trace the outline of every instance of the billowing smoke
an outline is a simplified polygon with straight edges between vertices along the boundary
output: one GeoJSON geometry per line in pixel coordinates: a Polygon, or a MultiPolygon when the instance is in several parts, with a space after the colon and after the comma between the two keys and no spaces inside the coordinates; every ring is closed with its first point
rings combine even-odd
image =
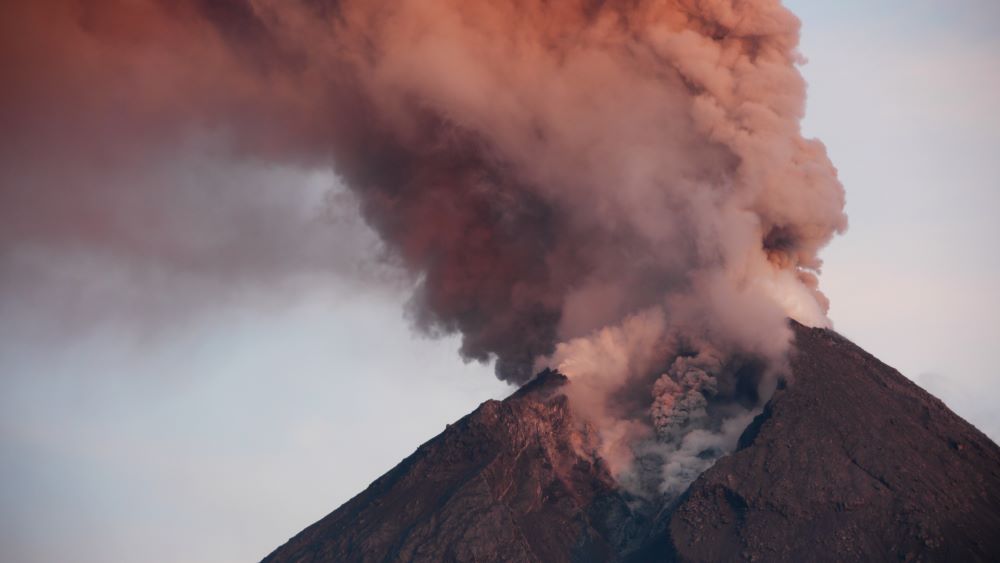
{"type": "Polygon", "coordinates": [[[586,336],[649,307],[664,307],[672,322],[682,316],[751,348],[774,346],[760,338],[780,338],[786,313],[810,323],[824,323],[825,302],[815,289],[818,250],[844,225],[842,190],[822,146],[799,135],[805,87],[795,67],[798,21],[776,2],[435,2],[341,3],[335,35],[339,52],[356,54],[353,71],[370,112],[364,134],[373,140],[352,158],[349,176],[361,195],[369,220],[423,279],[413,304],[419,322],[427,328],[462,332],[464,357],[483,360],[495,357],[498,376],[521,382],[531,376],[536,358],[553,353],[555,344],[586,336]]]}
{"type": "Polygon", "coordinates": [[[87,127],[114,140],[112,154],[154,151],[205,130],[221,136],[239,157],[300,168],[332,166],[357,197],[364,217],[417,282],[410,307],[417,326],[430,333],[461,333],[464,359],[495,362],[498,377],[523,383],[544,364],[554,365],[572,377],[572,403],[602,430],[606,458],[629,460],[636,454],[661,457],[663,489],[728,447],[753,410],[788,344],[787,316],[812,325],[826,324],[826,300],[817,289],[818,251],[846,225],[843,190],[821,143],[801,136],[805,86],[796,66],[799,21],[776,0],[566,0],[310,0],[64,1],[42,7],[27,2],[4,20],[4,83],[19,85],[3,94],[4,119],[26,132],[19,144],[87,144],[87,127]]]}

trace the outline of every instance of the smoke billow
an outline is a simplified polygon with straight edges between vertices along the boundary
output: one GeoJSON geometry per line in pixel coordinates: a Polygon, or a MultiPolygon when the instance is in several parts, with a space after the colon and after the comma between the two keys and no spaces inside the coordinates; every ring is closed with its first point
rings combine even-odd
{"type": "Polygon", "coordinates": [[[543,1],[383,0],[65,1],[43,9],[30,4],[15,9],[19,18],[4,18],[4,72],[13,88],[3,94],[4,119],[26,132],[17,142],[45,155],[55,137],[66,151],[85,143],[77,134],[89,127],[122,152],[153,151],[203,129],[219,132],[241,158],[298,167],[332,166],[358,198],[363,217],[417,281],[410,308],[417,327],[431,333],[461,333],[464,359],[493,362],[502,379],[524,383],[541,365],[552,364],[572,377],[570,399],[602,431],[606,458],[623,460],[616,471],[624,477],[632,455],[660,457],[662,490],[730,447],[788,346],[787,316],[811,325],[826,325],[826,300],[817,288],[820,249],[846,225],[843,190],[821,143],[800,135],[806,87],[797,69],[799,21],[776,0],[543,1]]]}

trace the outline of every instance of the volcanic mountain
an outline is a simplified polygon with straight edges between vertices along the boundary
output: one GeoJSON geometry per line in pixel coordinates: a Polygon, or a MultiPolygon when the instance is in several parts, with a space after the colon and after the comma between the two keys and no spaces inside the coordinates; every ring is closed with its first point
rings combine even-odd
{"type": "Polygon", "coordinates": [[[822,561],[894,560],[907,561],[1000,561],[1000,447],[908,379],[831,330],[807,328],[794,323],[795,343],[786,380],[742,435],[736,451],[720,459],[692,483],[684,494],[659,507],[620,489],[601,461],[579,454],[588,436],[578,430],[560,390],[567,378],[547,371],[504,401],[488,401],[430,441],[351,500],[265,557],[267,562],[372,561],[822,561]]]}

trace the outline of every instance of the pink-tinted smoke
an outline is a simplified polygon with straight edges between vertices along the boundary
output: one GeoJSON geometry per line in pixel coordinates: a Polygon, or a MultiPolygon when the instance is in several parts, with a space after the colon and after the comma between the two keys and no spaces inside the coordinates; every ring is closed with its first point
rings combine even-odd
{"type": "MultiPolygon", "coordinates": [[[[664,441],[704,419],[723,424],[711,404],[734,402],[744,358],[781,358],[789,336],[785,318],[825,325],[826,300],[818,290],[819,250],[846,225],[843,189],[821,143],[801,136],[806,87],[797,69],[799,22],[778,0],[498,1],[436,0],[288,0],[64,1],[7,6],[2,25],[2,96],[4,188],[0,194],[0,222],[5,246],[83,241],[146,257],[148,221],[123,221],[145,196],[103,184],[104,170],[156,160],[199,134],[220,137],[232,157],[296,167],[332,166],[358,198],[364,218],[417,281],[410,308],[423,331],[461,333],[463,358],[495,362],[498,377],[523,383],[544,363],[557,365],[574,379],[573,401],[606,429],[635,420],[613,397],[635,381],[646,395],[642,418],[664,441]],[[66,166],[67,174],[38,170],[66,166]]],[[[288,242],[264,249],[251,263],[279,270],[302,266],[283,258],[288,242]]],[[[265,213],[250,205],[247,221],[267,221],[265,213]]]]}

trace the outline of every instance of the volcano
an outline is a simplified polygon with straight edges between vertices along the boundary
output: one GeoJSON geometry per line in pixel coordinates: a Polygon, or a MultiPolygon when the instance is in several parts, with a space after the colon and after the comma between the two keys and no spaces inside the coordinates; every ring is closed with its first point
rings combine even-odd
{"type": "Polygon", "coordinates": [[[835,561],[882,560],[917,561],[1000,561],[1000,447],[937,400],[893,369],[831,330],[808,328],[793,322],[795,340],[788,375],[740,438],[738,448],[700,475],[683,494],[659,505],[622,491],[600,459],[580,454],[589,436],[579,431],[560,389],[571,382],[548,370],[504,401],[489,401],[449,427],[341,507],[289,540],[263,560],[269,562],[369,561],[835,561]]]}

